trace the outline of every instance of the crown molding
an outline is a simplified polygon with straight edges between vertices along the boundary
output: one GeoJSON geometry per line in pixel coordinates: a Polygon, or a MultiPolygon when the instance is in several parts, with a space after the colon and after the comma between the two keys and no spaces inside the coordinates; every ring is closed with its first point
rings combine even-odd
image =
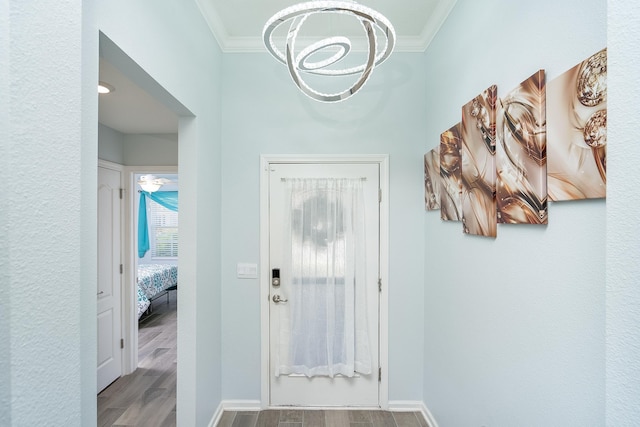
{"type": "Polygon", "coordinates": [[[196,3],[207,24],[223,52],[226,52],[225,48],[229,43],[229,37],[226,28],[217,11],[213,6],[212,3],[206,0],[196,0],[196,3]]]}
{"type": "MultiPolygon", "coordinates": [[[[233,37],[229,36],[225,26],[211,2],[204,0],[195,0],[210,29],[218,43],[223,53],[262,53],[266,52],[261,36],[252,37],[233,37]]],[[[446,20],[456,4],[458,0],[442,0],[438,4],[435,10],[429,17],[422,32],[419,36],[406,36],[398,35],[394,52],[424,52],[446,20]]],[[[352,38],[355,44],[362,42],[364,46],[364,36],[361,41],[360,38],[352,38]]]]}
{"type": "Polygon", "coordinates": [[[432,14],[428,18],[420,37],[422,44],[422,50],[424,53],[440,29],[447,19],[457,2],[457,0],[441,0],[432,14]]]}

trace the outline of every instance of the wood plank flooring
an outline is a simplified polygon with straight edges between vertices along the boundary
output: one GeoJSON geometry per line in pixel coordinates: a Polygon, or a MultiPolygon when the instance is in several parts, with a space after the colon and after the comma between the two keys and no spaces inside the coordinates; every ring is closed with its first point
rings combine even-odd
{"type": "MultiPolygon", "coordinates": [[[[122,377],[109,386],[98,395],[98,427],[174,427],[176,423],[176,357],[177,353],[176,326],[176,291],[169,294],[169,304],[162,298],[155,301],[153,313],[147,318],[139,323],[139,367],[133,374],[122,377]]],[[[402,412],[347,410],[266,410],[264,411],[225,411],[217,427],[429,427],[420,413],[402,412]]]]}
{"type": "Polygon", "coordinates": [[[429,427],[421,413],[417,412],[400,412],[353,410],[267,410],[263,411],[225,411],[216,427],[429,427]]]}
{"type": "Polygon", "coordinates": [[[98,427],[112,426],[167,427],[176,425],[176,377],[177,331],[176,292],[169,292],[169,305],[163,297],[153,302],[153,313],[139,323],[139,367],[134,373],[120,378],[98,394],[98,427]]]}

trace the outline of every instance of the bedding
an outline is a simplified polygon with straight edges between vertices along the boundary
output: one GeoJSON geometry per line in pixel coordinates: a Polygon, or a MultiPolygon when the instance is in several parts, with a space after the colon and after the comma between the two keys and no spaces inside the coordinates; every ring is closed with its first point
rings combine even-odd
{"type": "Polygon", "coordinates": [[[152,299],[165,293],[167,288],[177,285],[177,266],[173,265],[159,264],[143,264],[138,266],[138,273],[137,277],[138,289],[138,319],[149,308],[152,299]]]}
{"type": "Polygon", "coordinates": [[[138,319],[142,318],[141,317],[151,304],[150,300],[145,295],[143,290],[138,286],[137,289],[137,302],[138,306],[137,311],[138,319]]]}

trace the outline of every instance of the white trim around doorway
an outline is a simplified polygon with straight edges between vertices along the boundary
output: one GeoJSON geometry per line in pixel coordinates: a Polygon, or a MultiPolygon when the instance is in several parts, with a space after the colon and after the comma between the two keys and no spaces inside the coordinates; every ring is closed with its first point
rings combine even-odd
{"type": "Polygon", "coordinates": [[[132,373],[138,368],[138,327],[137,304],[136,268],[137,215],[134,208],[137,197],[135,175],[147,173],[173,173],[178,174],[178,166],[126,166],[124,170],[125,174],[124,184],[124,209],[126,213],[125,233],[128,237],[125,242],[124,260],[123,301],[122,311],[123,317],[124,356],[123,371],[123,376],[132,373]]]}
{"type": "Polygon", "coordinates": [[[363,163],[378,164],[380,168],[380,187],[382,195],[380,205],[380,277],[382,281],[379,320],[379,362],[381,370],[381,377],[379,391],[379,404],[381,409],[389,409],[388,394],[389,377],[388,372],[388,313],[389,259],[389,156],[384,154],[372,155],[260,155],[260,266],[260,288],[261,330],[261,399],[260,406],[263,410],[269,407],[269,302],[269,220],[268,216],[269,208],[269,172],[271,164],[281,163],[299,164],[310,163],[363,163]]]}

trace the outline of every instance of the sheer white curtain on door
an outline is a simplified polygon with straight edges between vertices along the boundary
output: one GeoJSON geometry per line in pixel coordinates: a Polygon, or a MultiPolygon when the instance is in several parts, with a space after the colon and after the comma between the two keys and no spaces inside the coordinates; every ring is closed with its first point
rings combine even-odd
{"type": "Polygon", "coordinates": [[[282,290],[289,302],[279,304],[280,325],[278,348],[276,359],[276,376],[283,374],[303,374],[309,377],[342,375],[350,377],[356,373],[371,374],[371,359],[366,318],[365,235],[365,218],[363,194],[363,183],[361,179],[286,179],[286,203],[287,209],[284,240],[284,270],[282,274],[282,290]]]}

